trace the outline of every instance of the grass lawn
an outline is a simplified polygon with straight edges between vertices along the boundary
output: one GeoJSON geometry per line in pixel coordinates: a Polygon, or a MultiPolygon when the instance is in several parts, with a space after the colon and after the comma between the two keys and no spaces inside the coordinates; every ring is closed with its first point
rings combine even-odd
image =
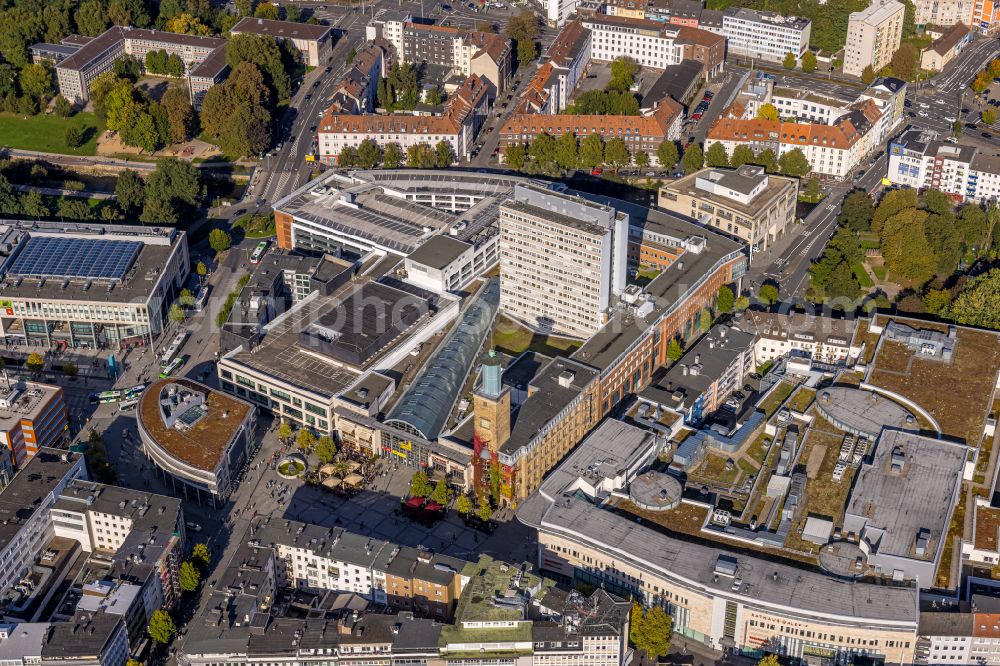
{"type": "Polygon", "coordinates": [[[786,382],[781,382],[758,404],[758,408],[764,411],[767,418],[771,417],[785,400],[792,393],[794,386],[786,382]]]}
{"type": "Polygon", "coordinates": [[[771,438],[768,434],[761,433],[747,451],[747,456],[756,462],[760,465],[763,465],[766,456],[771,442],[771,438]]]}
{"type": "Polygon", "coordinates": [[[871,288],[875,284],[865,269],[864,265],[859,262],[853,262],[851,265],[851,269],[862,288],[871,288]]]}
{"type": "Polygon", "coordinates": [[[96,140],[101,130],[93,113],[80,112],[69,118],[62,118],[52,115],[41,114],[27,117],[18,114],[0,113],[0,145],[15,149],[38,151],[71,155],[92,156],[96,154],[96,140]],[[82,131],[86,140],[79,148],[69,148],[65,142],[65,132],[68,127],[76,127],[82,131]]]}
{"type": "Polygon", "coordinates": [[[803,414],[813,402],[815,398],[815,391],[801,387],[788,402],[787,406],[792,410],[803,414]]]}
{"type": "Polygon", "coordinates": [[[525,351],[529,350],[549,356],[568,356],[582,344],[581,341],[536,333],[512,320],[502,316],[497,318],[492,337],[494,346],[500,351],[516,356],[525,351]]]}
{"type": "MultiPolygon", "coordinates": [[[[900,343],[884,340],[874,363],[875,367],[869,376],[869,383],[897,392],[912,400],[925,409],[937,420],[946,436],[957,438],[974,447],[978,445],[985,420],[993,405],[992,395],[993,383],[1000,366],[1000,352],[994,334],[966,329],[959,329],[953,359],[948,363],[923,358],[900,343]]],[[[935,324],[922,321],[917,327],[923,329],[934,328],[935,324]]]]}
{"type": "Polygon", "coordinates": [[[690,476],[699,480],[716,483],[723,486],[732,486],[740,476],[741,470],[739,466],[734,464],[731,470],[726,470],[727,457],[710,454],[705,457],[704,463],[691,472],[690,476]]]}
{"type": "Polygon", "coordinates": [[[880,282],[886,280],[887,270],[884,265],[872,265],[871,268],[872,272],[880,282]]]}
{"type": "Polygon", "coordinates": [[[232,225],[234,229],[240,229],[246,238],[264,238],[274,236],[275,232],[275,223],[273,215],[259,215],[247,214],[237,219],[232,225]]]}

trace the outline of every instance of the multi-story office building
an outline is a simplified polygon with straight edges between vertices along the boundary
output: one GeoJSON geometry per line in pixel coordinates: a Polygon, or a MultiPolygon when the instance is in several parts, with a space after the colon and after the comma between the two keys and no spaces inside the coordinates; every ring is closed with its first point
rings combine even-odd
{"type": "Polygon", "coordinates": [[[754,252],[765,250],[794,223],[798,189],[798,180],[766,174],[761,167],[745,165],[734,170],[724,169],[705,169],[666,184],[660,191],[659,206],[686,215],[720,232],[738,238],[750,246],[752,264],[754,252]]]}
{"type": "Polygon", "coordinates": [[[606,322],[612,299],[625,289],[628,216],[610,207],[529,186],[517,185],[512,196],[500,209],[501,311],[535,328],[578,337],[588,337],[606,322]]]}
{"type": "Polygon", "coordinates": [[[704,63],[708,76],[713,77],[722,71],[725,54],[725,39],[718,35],[695,27],[667,24],[653,20],[628,18],[598,14],[583,19],[583,26],[591,30],[591,56],[593,60],[609,62],[621,57],[628,57],[644,67],[663,69],[687,59],[697,60],[704,63]]]}
{"type": "Polygon", "coordinates": [[[1000,2],[997,0],[969,0],[972,4],[972,12],[971,25],[974,31],[984,35],[995,33],[1000,23],[1000,2]]]}
{"type": "Polygon", "coordinates": [[[890,62],[901,41],[905,9],[904,5],[896,0],[875,0],[866,10],[850,14],[844,56],[843,73],[860,77],[868,66],[876,73],[890,62]]]}
{"type": "Polygon", "coordinates": [[[56,447],[66,439],[68,427],[68,416],[63,389],[57,386],[25,381],[13,381],[6,378],[0,380],[0,444],[7,450],[12,466],[20,468],[43,447],[56,447]]]}
{"type": "Polygon", "coordinates": [[[213,506],[222,506],[236,486],[235,477],[252,456],[256,445],[256,407],[248,402],[188,379],[154,381],[143,393],[136,411],[138,432],[144,454],[175,494],[213,506]]]}
{"type": "Polygon", "coordinates": [[[190,267],[185,233],[172,228],[77,223],[32,222],[9,222],[0,227],[0,238],[8,249],[0,273],[0,330],[7,344],[61,349],[81,347],[118,349],[151,344],[160,336],[166,323],[169,306],[186,282],[190,267]]]}
{"type": "Polygon", "coordinates": [[[808,47],[811,31],[811,23],[808,19],[793,17],[786,17],[779,14],[743,8],[729,7],[723,14],[723,35],[726,39],[728,54],[749,58],[780,62],[791,52],[798,60],[808,47]]]}
{"type": "Polygon", "coordinates": [[[912,130],[906,132],[890,144],[887,177],[893,184],[905,186],[920,190],[932,188],[947,194],[956,200],[980,203],[987,203],[1000,200],[1000,160],[994,155],[981,153],[977,147],[938,140],[935,132],[912,130]]]}
{"type": "Polygon", "coordinates": [[[0,592],[5,592],[19,581],[29,570],[54,534],[51,512],[61,492],[73,479],[86,477],[86,469],[82,455],[54,449],[43,448],[38,451],[0,492],[0,588],[0,592]]]}
{"type": "MultiPolygon", "coordinates": [[[[180,57],[184,64],[186,73],[191,73],[200,65],[212,56],[224,51],[226,41],[220,38],[199,36],[135,28],[113,26],[106,31],[85,43],[74,53],[57,64],[56,72],[60,93],[73,103],[84,103],[89,99],[91,83],[100,75],[111,70],[116,61],[127,55],[135,56],[141,63],[148,52],[162,50],[180,57]]],[[[223,52],[221,59],[215,58],[214,72],[200,71],[198,79],[212,78],[220,73],[225,60],[223,52]]],[[[203,91],[191,88],[192,99],[203,95],[203,91]]]]}
{"type": "Polygon", "coordinates": [[[318,130],[319,160],[327,164],[335,164],[344,148],[356,149],[363,141],[371,140],[383,148],[390,143],[395,143],[405,152],[411,147],[423,144],[433,150],[442,141],[449,145],[457,161],[468,159],[479,132],[490,110],[490,85],[478,75],[471,75],[449,98],[441,116],[352,114],[339,113],[337,107],[331,107],[321,120],[318,130]]]}
{"type": "Polygon", "coordinates": [[[332,54],[333,29],[329,26],[286,21],[271,20],[253,17],[245,17],[229,30],[231,35],[253,34],[290,42],[298,50],[302,64],[312,67],[319,67],[328,61],[332,54]]]}
{"type": "Polygon", "coordinates": [[[517,113],[534,114],[540,113],[555,114],[566,108],[579,82],[591,66],[592,32],[583,26],[582,20],[577,19],[565,25],[547,52],[548,60],[538,68],[521,95],[517,109],[517,113]]]}

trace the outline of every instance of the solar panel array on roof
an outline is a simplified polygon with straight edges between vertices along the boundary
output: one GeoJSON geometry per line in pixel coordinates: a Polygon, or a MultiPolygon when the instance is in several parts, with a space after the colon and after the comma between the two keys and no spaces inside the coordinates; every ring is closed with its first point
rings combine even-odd
{"type": "Polygon", "coordinates": [[[46,237],[30,237],[7,273],[24,277],[83,278],[121,280],[135,261],[143,245],[141,242],[131,241],[46,237]]]}

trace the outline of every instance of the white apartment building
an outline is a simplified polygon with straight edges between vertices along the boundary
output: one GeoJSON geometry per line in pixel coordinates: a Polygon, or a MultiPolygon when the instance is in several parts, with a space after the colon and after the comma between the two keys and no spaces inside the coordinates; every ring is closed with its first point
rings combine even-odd
{"type": "Polygon", "coordinates": [[[500,206],[501,311],[533,328],[586,339],[606,323],[612,296],[623,292],[626,280],[628,233],[628,215],[607,206],[533,186],[517,184],[511,198],[500,206]]]}
{"type": "Polygon", "coordinates": [[[957,24],[968,25],[972,23],[973,8],[975,4],[974,0],[916,0],[915,5],[915,23],[918,28],[929,25],[940,26],[948,26],[957,24]]]}
{"type": "Polygon", "coordinates": [[[900,45],[902,34],[905,6],[897,0],[875,0],[866,10],[850,14],[844,54],[843,72],[847,74],[860,77],[866,67],[870,66],[875,73],[890,63],[893,54],[900,45]]]}
{"type": "Polygon", "coordinates": [[[499,234],[493,234],[487,240],[477,243],[472,243],[460,240],[449,235],[434,236],[405,258],[404,263],[408,281],[416,286],[438,293],[463,289],[474,279],[496,265],[499,260],[499,234]]]}
{"type": "Polygon", "coordinates": [[[265,519],[255,524],[249,544],[274,548],[278,586],[314,591],[332,590],[356,593],[378,604],[387,604],[385,573],[386,565],[391,559],[397,546],[387,541],[367,537],[345,531],[341,528],[327,528],[316,525],[276,519],[265,519]]]}
{"type": "Polygon", "coordinates": [[[583,20],[583,26],[591,30],[591,59],[598,61],[612,61],[620,57],[625,56],[635,60],[640,66],[661,69],[677,64],[683,60],[683,46],[677,42],[678,28],[656,21],[596,14],[583,20]]]}
{"type": "Polygon", "coordinates": [[[775,88],[772,93],[771,102],[777,110],[780,118],[788,119],[792,118],[830,125],[849,111],[852,101],[818,94],[804,89],[775,88]]]}
{"type": "Polygon", "coordinates": [[[793,53],[798,60],[808,47],[811,31],[811,22],[807,19],[795,17],[787,17],[771,12],[757,11],[752,9],[731,7],[723,13],[723,35],[727,40],[727,49],[729,54],[781,63],[789,52],[793,53]]]}
{"type": "Polygon", "coordinates": [[[0,576],[0,593],[5,592],[24,576],[41,553],[43,548],[54,535],[51,512],[59,494],[72,479],[86,478],[86,469],[82,455],[43,447],[24,466],[0,492],[0,576]]]}
{"type": "Polygon", "coordinates": [[[860,349],[851,347],[857,322],[853,319],[839,319],[802,313],[790,312],[747,311],[744,315],[744,322],[738,322],[741,328],[756,335],[754,350],[754,361],[757,366],[786,356],[793,351],[806,353],[815,361],[828,364],[835,364],[844,362],[860,353],[860,349]]]}

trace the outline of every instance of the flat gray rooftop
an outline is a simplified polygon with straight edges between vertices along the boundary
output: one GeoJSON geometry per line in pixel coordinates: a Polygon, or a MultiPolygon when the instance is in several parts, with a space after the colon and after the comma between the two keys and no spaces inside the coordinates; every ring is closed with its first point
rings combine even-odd
{"type": "Polygon", "coordinates": [[[55,490],[80,455],[49,448],[41,448],[23,467],[0,492],[0,550],[6,547],[34,514],[47,496],[55,490]]]}
{"type": "Polygon", "coordinates": [[[684,588],[739,602],[749,608],[765,608],[785,616],[877,625],[889,623],[906,627],[916,627],[918,592],[917,587],[880,585],[836,579],[810,569],[802,568],[766,557],[728,552],[718,543],[709,544],[680,539],[574,497],[561,497],[550,503],[537,492],[518,509],[518,518],[546,533],[554,534],[602,552],[618,561],[623,561],[671,580],[684,588]],[[728,554],[737,561],[737,577],[743,582],[734,590],[734,578],[715,574],[715,562],[721,554],[728,554]]]}
{"type": "Polygon", "coordinates": [[[881,555],[891,555],[913,559],[933,560],[947,532],[958,488],[961,482],[968,449],[964,445],[894,430],[885,430],[879,438],[872,463],[861,466],[845,514],[844,531],[860,534],[863,528],[869,537],[873,532],[880,538],[871,549],[881,555]],[[929,530],[929,543],[925,556],[914,553],[914,544],[920,530],[929,530]],[[903,462],[897,472],[892,465],[894,458],[903,462]]]}
{"type": "Polygon", "coordinates": [[[834,386],[821,390],[817,396],[816,405],[821,414],[838,427],[854,433],[867,435],[871,438],[877,437],[884,427],[917,430],[918,426],[912,414],[902,406],[888,398],[873,392],[852,387],[834,386]]]}

